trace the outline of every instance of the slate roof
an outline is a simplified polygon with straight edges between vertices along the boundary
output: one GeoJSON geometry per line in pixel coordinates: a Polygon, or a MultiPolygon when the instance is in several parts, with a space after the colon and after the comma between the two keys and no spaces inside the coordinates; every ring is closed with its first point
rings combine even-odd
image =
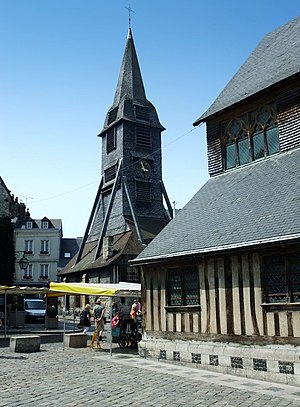
{"type": "Polygon", "coordinates": [[[61,268],[65,267],[69,262],[72,257],[78,252],[82,239],[83,238],[62,238],[61,241],[60,253],[60,257],[58,267],[61,268]],[[64,255],[66,253],[70,253],[71,258],[65,258],[64,255]]]}
{"type": "Polygon", "coordinates": [[[44,229],[47,230],[51,230],[53,228],[58,229],[62,229],[62,220],[60,219],[54,219],[45,218],[41,219],[33,219],[33,220],[36,224],[38,227],[38,228],[42,229],[42,225],[43,221],[48,220],[50,222],[50,226],[49,229],[44,229]]]}
{"type": "Polygon", "coordinates": [[[24,225],[25,225],[27,221],[32,221],[33,223],[33,227],[36,228],[42,229],[46,231],[48,231],[52,229],[57,229],[62,230],[62,220],[60,219],[53,219],[45,218],[45,217],[41,219],[34,219],[30,217],[26,217],[25,219],[22,219],[17,222],[16,227],[16,228],[20,228],[24,225]],[[43,229],[42,226],[43,221],[45,221],[46,220],[50,222],[49,228],[47,229],[43,229]]]}
{"type": "Polygon", "coordinates": [[[252,246],[300,239],[300,148],[285,152],[221,174],[210,179],[206,183],[177,215],[143,251],[132,263],[139,264],[181,256],[203,254],[252,246]]]}
{"type": "Polygon", "coordinates": [[[80,262],[76,264],[75,263],[77,257],[76,254],[67,265],[58,275],[65,275],[82,271],[103,268],[110,266],[112,264],[126,264],[128,259],[133,259],[142,249],[142,245],[137,239],[136,235],[132,230],[121,234],[113,236],[113,252],[107,260],[101,256],[94,261],[94,258],[98,241],[89,242],[85,244],[83,253],[80,262]]]}
{"type": "Polygon", "coordinates": [[[300,69],[300,17],[297,18],[278,28],[265,36],[236,74],[229,82],[214,102],[205,113],[200,116],[194,123],[195,126],[218,112],[250,97],[259,92],[268,88],[273,85],[294,75],[299,73],[300,69]]]}

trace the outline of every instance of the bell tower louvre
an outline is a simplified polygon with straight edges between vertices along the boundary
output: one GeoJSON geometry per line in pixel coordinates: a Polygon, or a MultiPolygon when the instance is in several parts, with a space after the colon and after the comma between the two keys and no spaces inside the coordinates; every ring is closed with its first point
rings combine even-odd
{"type": "Polygon", "coordinates": [[[101,180],[87,225],[80,249],[76,255],[60,273],[59,275],[67,281],[81,281],[84,274],[86,282],[105,283],[116,283],[120,281],[127,281],[138,282],[139,278],[128,262],[136,257],[143,249],[164,227],[172,217],[172,208],[162,180],[161,134],[165,129],[160,122],[155,107],[147,99],[133,39],[131,27],[129,29],[126,45],[113,103],[106,116],[103,128],[98,136],[102,138],[101,180]]]}

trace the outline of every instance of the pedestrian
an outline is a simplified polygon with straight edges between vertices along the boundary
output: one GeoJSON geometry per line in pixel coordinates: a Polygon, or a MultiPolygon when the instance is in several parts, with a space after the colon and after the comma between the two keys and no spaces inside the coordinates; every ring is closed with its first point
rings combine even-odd
{"type": "Polygon", "coordinates": [[[138,301],[135,300],[133,304],[132,305],[130,313],[130,326],[132,331],[136,331],[137,329],[137,319],[138,305],[138,301]]]}
{"type": "Polygon", "coordinates": [[[113,317],[116,316],[119,310],[117,302],[114,300],[112,302],[112,315],[113,317]]]}
{"type": "Polygon", "coordinates": [[[122,323],[122,319],[121,314],[122,313],[118,312],[117,313],[112,319],[112,323],[111,321],[112,328],[121,327],[122,323]]]}
{"type": "Polygon", "coordinates": [[[96,300],[96,304],[93,310],[93,314],[95,323],[95,329],[90,346],[90,348],[93,348],[95,340],[96,340],[96,346],[97,348],[101,348],[100,344],[100,340],[102,340],[102,336],[104,328],[104,320],[105,306],[101,304],[101,300],[99,298],[96,300]]]}
{"type": "Polygon", "coordinates": [[[82,326],[83,332],[83,333],[87,333],[91,325],[91,306],[90,304],[86,304],[86,305],[80,316],[80,321],[79,325],[82,326]]]}
{"type": "Polygon", "coordinates": [[[136,322],[137,315],[138,309],[138,301],[135,300],[133,304],[132,305],[130,313],[130,318],[132,322],[136,322]]]}

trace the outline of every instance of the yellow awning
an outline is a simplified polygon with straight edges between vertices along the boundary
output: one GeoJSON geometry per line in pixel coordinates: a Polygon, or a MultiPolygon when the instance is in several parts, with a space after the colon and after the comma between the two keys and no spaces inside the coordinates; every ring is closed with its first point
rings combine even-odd
{"type": "Polygon", "coordinates": [[[71,295],[85,295],[114,296],[117,290],[115,289],[104,288],[98,284],[76,283],[59,283],[51,282],[50,285],[49,292],[46,294],[49,296],[56,296],[64,294],[71,295]]]}
{"type": "Polygon", "coordinates": [[[0,286],[0,294],[40,294],[50,296],[75,295],[113,296],[140,296],[141,284],[131,283],[105,284],[83,283],[63,283],[50,282],[50,288],[42,287],[32,287],[28,286],[24,287],[14,286],[0,286]]]}
{"type": "Polygon", "coordinates": [[[141,289],[141,284],[131,283],[105,284],[83,283],[61,283],[51,282],[49,290],[46,296],[57,296],[65,294],[70,295],[84,295],[107,296],[139,296],[141,289]]]}

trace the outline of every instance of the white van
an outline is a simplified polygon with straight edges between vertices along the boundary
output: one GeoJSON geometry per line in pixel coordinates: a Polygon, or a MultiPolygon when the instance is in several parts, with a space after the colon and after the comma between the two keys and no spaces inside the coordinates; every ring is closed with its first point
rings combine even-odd
{"type": "Polygon", "coordinates": [[[42,299],[30,298],[26,299],[25,298],[24,301],[25,317],[27,321],[32,320],[32,321],[43,320],[45,319],[46,309],[44,301],[42,299]]]}

